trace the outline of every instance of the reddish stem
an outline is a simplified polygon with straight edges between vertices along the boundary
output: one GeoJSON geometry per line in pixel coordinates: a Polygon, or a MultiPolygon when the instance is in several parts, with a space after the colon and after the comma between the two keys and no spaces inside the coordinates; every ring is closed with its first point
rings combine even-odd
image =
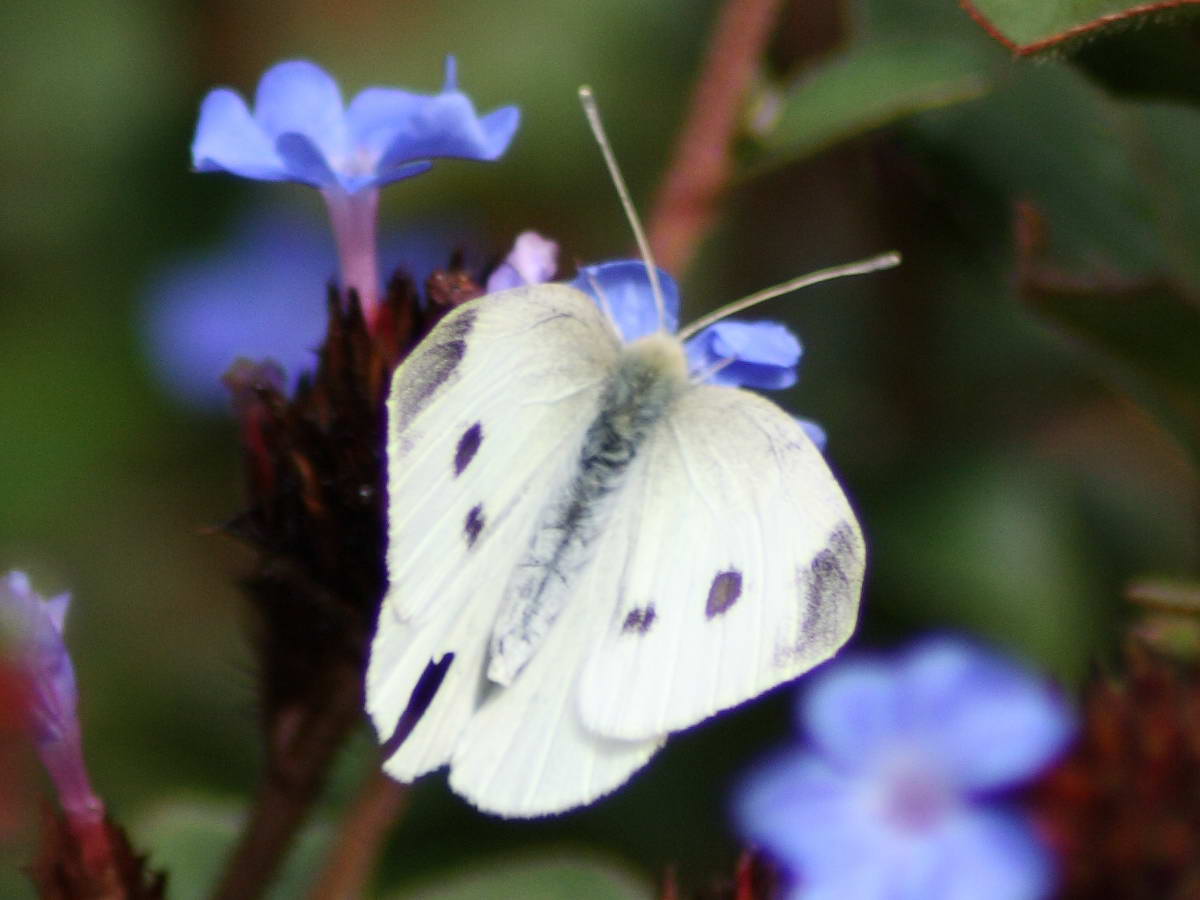
{"type": "Polygon", "coordinates": [[[389,832],[408,807],[409,787],[390,778],[378,766],[372,770],[348,812],[330,854],[310,896],[312,900],[338,900],[342,898],[366,896],[365,890],[374,869],[379,852],[389,832]]]}
{"type": "Polygon", "coordinates": [[[729,0],[720,13],[675,152],[649,220],[649,240],[659,265],[677,274],[685,269],[716,215],[716,204],[732,170],[731,144],[737,132],[745,98],[766,48],[782,0],[729,0]]]}

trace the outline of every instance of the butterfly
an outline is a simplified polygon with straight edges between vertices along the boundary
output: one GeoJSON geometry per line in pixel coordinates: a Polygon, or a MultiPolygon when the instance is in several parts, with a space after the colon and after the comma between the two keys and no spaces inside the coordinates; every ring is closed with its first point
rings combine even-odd
{"type": "Polygon", "coordinates": [[[450,788],[483,811],[506,817],[546,816],[586,804],[620,786],[675,733],[794,678],[836,653],[855,627],[865,561],[862,533],[845,495],[801,424],[769,400],[747,390],[710,384],[690,371],[681,337],[667,333],[656,269],[646,265],[660,328],[626,343],[604,305],[582,290],[558,283],[517,287],[467,302],[445,317],[395,372],[387,405],[388,587],[367,667],[367,709],[384,744],[384,771],[404,783],[448,764],[450,788]]]}

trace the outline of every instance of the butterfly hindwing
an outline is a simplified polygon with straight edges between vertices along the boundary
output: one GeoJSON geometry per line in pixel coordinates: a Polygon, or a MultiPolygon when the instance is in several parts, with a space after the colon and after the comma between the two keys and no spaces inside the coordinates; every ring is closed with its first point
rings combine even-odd
{"type": "Polygon", "coordinates": [[[679,730],[795,677],[832,655],[848,637],[855,623],[866,554],[857,522],[822,456],[796,421],[766,399],[745,391],[701,385],[684,391],[643,449],[602,540],[622,547],[619,566],[608,573],[610,614],[583,667],[578,701],[585,726],[598,735],[635,741],[679,730]]]}
{"type": "MultiPolygon", "coordinates": [[[[653,755],[665,739],[666,734],[636,741],[604,738],[584,727],[578,703],[580,663],[612,612],[603,602],[610,594],[607,573],[620,561],[601,556],[573,582],[570,602],[542,644],[510,686],[494,688],[491,696],[470,721],[452,760],[450,782],[452,788],[481,809],[507,816],[543,815],[586,804],[620,786],[653,755]]],[[[614,544],[603,549],[620,552],[614,544]]]]}
{"type": "Polygon", "coordinates": [[[619,352],[618,340],[593,303],[582,294],[565,287],[544,285],[489,295],[449,313],[396,372],[388,402],[389,588],[381,609],[367,677],[367,707],[383,742],[404,736],[396,730],[412,729],[384,765],[391,774],[406,781],[447,762],[464,726],[478,706],[489,639],[508,573],[516,566],[543,506],[570,478],[588,422],[595,417],[601,390],[619,352]],[[421,697],[417,685],[436,688],[430,697],[421,697]],[[407,709],[414,721],[401,722],[407,709]]]}

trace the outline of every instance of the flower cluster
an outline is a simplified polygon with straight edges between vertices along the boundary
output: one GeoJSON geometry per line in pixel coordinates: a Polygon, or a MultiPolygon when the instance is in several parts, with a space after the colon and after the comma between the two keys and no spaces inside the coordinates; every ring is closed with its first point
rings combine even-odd
{"type": "Polygon", "coordinates": [[[1075,730],[1074,714],[1056,692],[1011,662],[962,642],[942,638],[923,643],[891,660],[869,658],[832,663],[810,686],[798,711],[809,746],[783,753],[754,772],[738,793],[736,815],[742,834],[776,857],[793,877],[793,897],[913,900],[970,897],[980,900],[1030,900],[1048,895],[1054,878],[1050,857],[1025,817],[1003,799],[1004,792],[1031,778],[1063,751],[1075,730]]]}

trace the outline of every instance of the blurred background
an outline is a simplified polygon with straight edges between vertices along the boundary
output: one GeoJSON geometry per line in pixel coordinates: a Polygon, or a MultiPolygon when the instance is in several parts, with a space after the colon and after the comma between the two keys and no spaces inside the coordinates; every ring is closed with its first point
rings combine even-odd
{"type": "MultiPolygon", "coordinates": [[[[0,570],[22,566],[45,593],[70,588],[75,597],[67,632],[81,684],[85,745],[97,789],[140,847],[171,873],[172,897],[204,897],[255,784],[259,758],[253,671],[236,578],[250,567],[250,553],[212,531],[241,507],[237,436],[216,381],[233,356],[263,354],[282,328],[294,333],[288,376],[304,368],[322,331],[321,303],[336,263],[319,196],[303,187],[189,173],[189,143],[206,89],[224,83],[251,95],[261,71],[283,58],[309,57],[337,76],[347,96],[372,83],[436,92],[446,52],[458,55],[460,84],[482,111],[515,102],[524,120],[510,153],[496,165],[447,162],[383,192],[384,261],[426,273],[460,247],[479,269],[504,255],[518,231],[533,228],[561,243],[563,269],[629,253],[631,237],[575,98],[578,84],[593,85],[634,196],[645,211],[665,169],[719,4],[700,0],[487,3],[482,0],[290,0],[269,4],[167,0],[11,0],[0,13],[8,77],[0,129],[0,423],[0,570]]],[[[785,5],[722,216],[682,279],[685,318],[805,271],[896,248],[906,257],[902,268],[777,299],[759,314],[787,321],[806,344],[800,384],[776,399],[828,430],[827,456],[860,514],[872,557],[856,648],[882,647],[924,630],[962,630],[1001,645],[1069,683],[1111,659],[1130,613],[1123,592],[1135,578],[1195,574],[1200,543],[1197,488],[1200,247],[1200,73],[1190,21],[1170,19],[1019,60],[950,0],[796,0],[785,5]]],[[[421,782],[383,857],[379,896],[500,896],[512,891],[642,896],[671,864],[687,886],[730,875],[738,852],[726,811],[739,772],[792,734],[792,689],[784,689],[676,737],[630,785],[592,808],[547,822],[505,823],[475,814],[434,775],[421,782]]],[[[372,759],[364,725],[298,847],[276,896],[298,892],[372,759]]],[[[31,896],[19,867],[31,854],[32,830],[18,826],[4,833],[0,896],[31,896]]]]}

